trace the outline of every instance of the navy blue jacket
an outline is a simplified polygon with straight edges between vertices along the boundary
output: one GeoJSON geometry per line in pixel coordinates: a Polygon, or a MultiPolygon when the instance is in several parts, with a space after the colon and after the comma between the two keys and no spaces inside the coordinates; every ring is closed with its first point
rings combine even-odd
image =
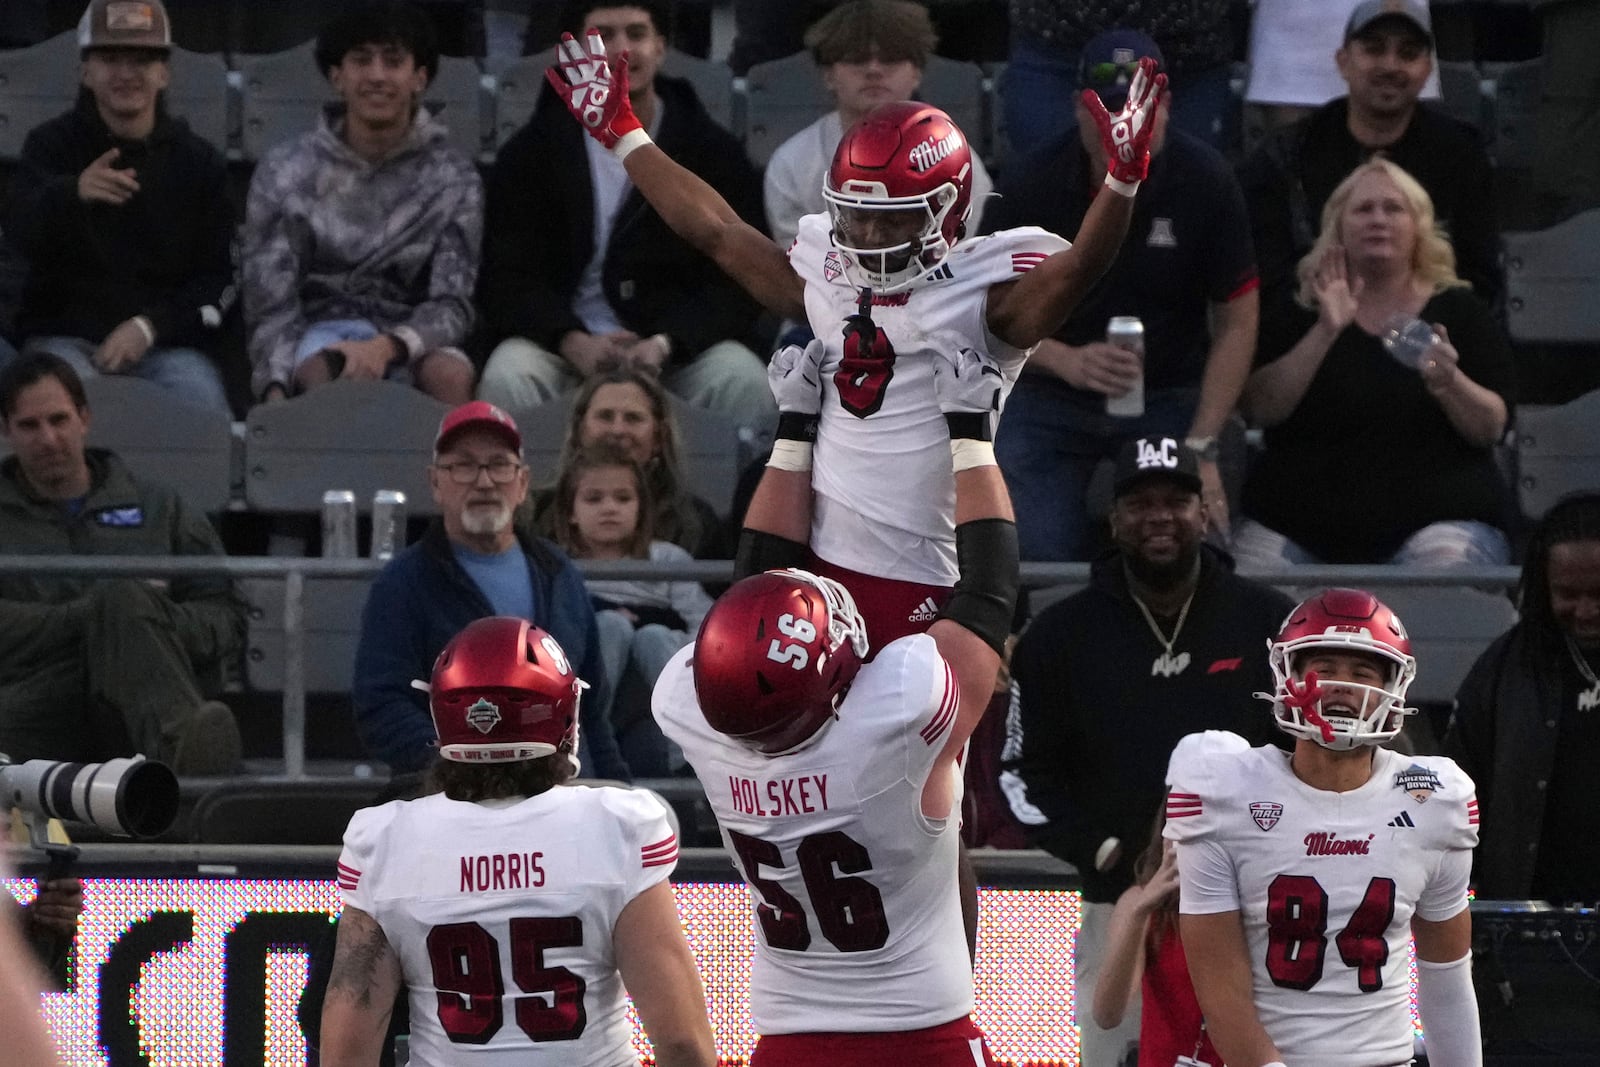
{"type": "MultiPolygon", "coordinates": [[[[421,770],[434,759],[436,736],[424,693],[410,686],[414,679],[428,680],[439,652],[465,625],[494,613],[491,604],[456,559],[441,522],[435,521],[421,540],[396,556],[376,577],[365,605],[355,665],[352,696],[357,732],[366,750],[399,772],[421,770]]],[[[595,618],[582,576],[570,560],[548,541],[518,534],[533,581],[536,622],[555,637],[590,688],[582,706],[602,707],[605,682],[595,618]]],[[[632,780],[613,737],[607,729],[589,729],[586,721],[580,735],[580,759],[586,776],[632,780]]]]}

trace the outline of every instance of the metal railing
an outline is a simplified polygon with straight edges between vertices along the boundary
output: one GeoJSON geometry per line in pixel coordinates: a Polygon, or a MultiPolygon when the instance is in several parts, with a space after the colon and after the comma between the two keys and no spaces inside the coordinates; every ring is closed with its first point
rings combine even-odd
{"type": "MultiPolygon", "coordinates": [[[[281,557],[0,555],[0,574],[20,573],[87,578],[184,578],[276,579],[285,582],[282,626],[285,644],[282,685],[283,753],[286,778],[306,778],[305,585],[307,580],[374,577],[385,565],[381,560],[281,557]]],[[[1521,571],[1511,566],[1418,570],[1381,566],[1308,566],[1242,573],[1278,587],[1299,588],[1336,585],[1377,588],[1404,587],[1502,589],[1515,587],[1521,571]]],[[[578,562],[584,575],[598,579],[688,580],[713,583],[731,581],[731,561],[696,561],[665,566],[641,561],[578,562]]],[[[1030,563],[1021,566],[1023,585],[1034,588],[1089,582],[1088,563],[1030,563]]]]}

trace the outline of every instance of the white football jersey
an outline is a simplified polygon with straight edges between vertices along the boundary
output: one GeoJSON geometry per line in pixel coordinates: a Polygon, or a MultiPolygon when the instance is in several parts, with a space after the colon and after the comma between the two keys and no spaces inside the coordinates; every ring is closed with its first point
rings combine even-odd
{"type": "Polygon", "coordinates": [[[676,865],[678,844],[662,804],[650,793],[609,787],[561,786],[522,801],[467,803],[433,795],[356,812],[346,832],[337,874],[344,901],[374,916],[400,959],[411,1013],[411,1063],[420,1065],[548,1063],[572,1067],[638,1067],[612,943],[612,929],[621,911],[635,896],[668,877],[676,865]]]}
{"type": "Polygon", "coordinates": [[[1254,999],[1261,1021],[1286,1061],[1299,1067],[1358,1067],[1409,1062],[1412,1054],[1408,952],[1412,917],[1443,922],[1466,908],[1472,850],[1477,842],[1478,811],[1473,782],[1449,758],[1405,755],[1377,748],[1370,780],[1346,794],[1313,789],[1293,774],[1287,753],[1273,747],[1246,748],[1235,735],[1209,731],[1181,742],[1169,763],[1166,837],[1178,843],[1181,913],[1197,914],[1240,911],[1252,962],[1254,999]]]}
{"type": "Polygon", "coordinates": [[[836,565],[880,577],[950,586],[958,579],[954,545],[954,486],[947,429],[933,390],[932,354],[970,348],[994,357],[1003,373],[1002,403],[1029,354],[991,335],[986,326],[987,296],[992,285],[1017,279],[1052,254],[1071,246],[1063,239],[1037,227],[1023,227],[958,242],[930,280],[909,291],[876,297],[871,317],[891,343],[895,357],[886,369],[857,373],[841,372],[846,319],[857,312],[858,292],[843,274],[842,255],[831,240],[828,215],[804,216],[788,258],[805,284],[807,315],[812,331],[827,345],[820,427],[813,455],[813,487],[817,496],[810,544],[818,556],[836,565]]]}
{"type": "Polygon", "coordinates": [[[766,757],[710,729],[698,707],[690,665],[692,648],[681,650],[663,671],[654,692],[653,711],[665,734],[680,745],[706,789],[730,856],[749,886],[757,940],[750,995],[754,1029],[761,1034],[906,1031],[945,1023],[970,1014],[975,999],[957,889],[960,775],[952,766],[956,803],[948,819],[927,819],[920,810],[922,790],[956,720],[958,683],[930,637],[920,634],[893,641],[859,672],[833,721],[803,749],[776,757],[766,757]]]}

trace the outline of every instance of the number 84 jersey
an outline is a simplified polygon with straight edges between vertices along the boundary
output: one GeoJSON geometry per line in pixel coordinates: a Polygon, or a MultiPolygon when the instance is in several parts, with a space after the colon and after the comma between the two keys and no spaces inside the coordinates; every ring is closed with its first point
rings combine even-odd
{"type": "Polygon", "coordinates": [[[1179,844],[1180,911],[1191,915],[1240,911],[1252,963],[1253,998],[1263,1025],[1287,1061],[1301,1067],[1366,1067],[1379,1063],[1406,1063],[1412,1056],[1409,972],[1410,925],[1414,915],[1433,922],[1452,918],[1466,907],[1472,850],[1477,843],[1477,805],[1473,782],[1449,758],[1374,750],[1373,773],[1365,785],[1344,794],[1315,789],[1294,776],[1287,753],[1270,746],[1250,748],[1236,735],[1213,731],[1184,738],[1170,760],[1165,836],[1179,844]]]}

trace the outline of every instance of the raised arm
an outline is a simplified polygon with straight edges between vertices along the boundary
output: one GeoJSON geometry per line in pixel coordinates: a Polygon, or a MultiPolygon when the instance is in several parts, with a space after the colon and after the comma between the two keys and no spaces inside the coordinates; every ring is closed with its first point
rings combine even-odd
{"type": "Polygon", "coordinates": [[[1166,76],[1155,74],[1155,61],[1145,58],[1131,84],[1126,104],[1116,115],[1110,115],[1096,93],[1086,89],[1082,98],[1099,130],[1109,160],[1104,191],[1096,196],[1071,247],[1055,254],[1015,282],[996,285],[990,291],[986,315],[989,331],[1017,348],[1030,348],[1056,331],[1111,264],[1125,236],[1138,186],[1147,173],[1157,105],[1166,83],[1166,76]]]}
{"type": "Polygon", "coordinates": [[[340,916],[335,957],[323,1005],[320,1038],[320,1063],[327,1067],[368,1067],[380,1060],[395,999],[401,984],[400,961],[375,918],[360,909],[346,904],[340,916]]]}
{"type": "Polygon", "coordinates": [[[766,469],[747,508],[735,560],[735,579],[773,569],[807,566],[810,562],[808,545],[812,510],[812,449],[817,433],[822,391],[821,363],[826,349],[821,341],[813,340],[804,349],[788,345],[774,354],[768,366],[768,379],[780,412],[775,442],[766,469]]]}
{"type": "Polygon", "coordinates": [[[967,347],[956,353],[938,355],[933,362],[936,395],[949,429],[956,495],[955,516],[959,578],[950,598],[928,632],[955,674],[961,694],[954,726],[924,789],[921,808],[928,817],[945,817],[953,802],[953,775],[948,773],[990,702],[1010,627],[1019,585],[1017,533],[1011,503],[993,453],[992,433],[1002,379],[995,361],[967,347]]]}
{"type": "Polygon", "coordinates": [[[767,309],[785,318],[804,318],[803,282],[790,266],[786,254],[756,228],[745,222],[716,190],[693,173],[675,162],[653,143],[632,110],[628,95],[628,69],[626,53],[613,67],[599,34],[590,32],[583,44],[565,33],[557,51],[558,62],[545,75],[584,129],[622,161],[634,186],[674,232],[713,261],[767,309]]]}

